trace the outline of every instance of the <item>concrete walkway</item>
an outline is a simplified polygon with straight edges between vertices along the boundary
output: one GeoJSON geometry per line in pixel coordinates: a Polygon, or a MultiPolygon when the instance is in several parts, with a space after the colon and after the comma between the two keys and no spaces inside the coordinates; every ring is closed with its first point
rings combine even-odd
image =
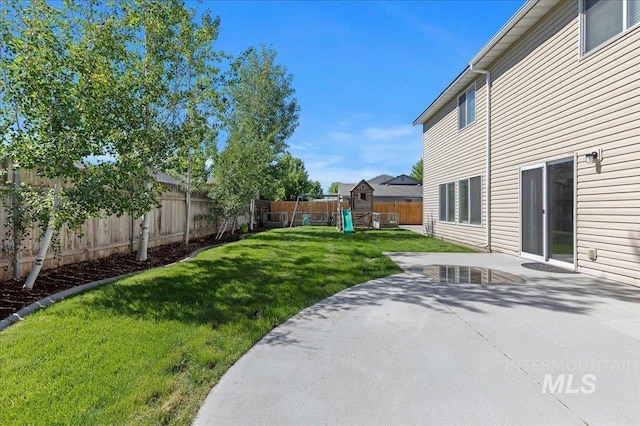
{"type": "Polygon", "coordinates": [[[300,424],[364,425],[413,424],[640,424],[640,289],[576,274],[543,273],[522,268],[520,258],[497,254],[393,254],[389,256],[403,267],[405,273],[365,283],[338,294],[306,310],[269,333],[229,370],[209,395],[196,420],[195,425],[300,424]],[[489,267],[526,278],[525,284],[451,284],[432,282],[422,273],[425,265],[453,265],[489,267]]]}
{"type": "Polygon", "coordinates": [[[421,235],[425,235],[424,233],[424,229],[423,225],[399,225],[399,228],[403,229],[417,233],[421,235]]]}

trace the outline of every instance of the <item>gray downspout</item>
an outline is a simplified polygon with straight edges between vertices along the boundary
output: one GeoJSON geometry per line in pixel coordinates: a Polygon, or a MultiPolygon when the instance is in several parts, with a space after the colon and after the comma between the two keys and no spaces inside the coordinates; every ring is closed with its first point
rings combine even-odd
{"type": "Polygon", "coordinates": [[[486,244],[485,248],[490,252],[492,251],[491,246],[491,82],[491,75],[489,70],[475,68],[471,62],[469,71],[477,73],[484,74],[486,83],[486,135],[486,155],[485,159],[486,165],[486,214],[487,225],[486,238],[486,244]]]}

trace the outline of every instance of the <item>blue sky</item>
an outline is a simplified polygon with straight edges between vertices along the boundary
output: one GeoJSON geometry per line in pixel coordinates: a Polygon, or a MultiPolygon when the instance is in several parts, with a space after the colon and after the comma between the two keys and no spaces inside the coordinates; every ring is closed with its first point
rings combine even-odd
{"type": "Polygon", "coordinates": [[[288,142],[290,152],[303,160],[311,179],[320,181],[325,191],[333,181],[354,182],[384,173],[395,175],[410,172],[412,166],[421,156],[421,128],[410,125],[464,68],[475,54],[506,22],[525,0],[475,1],[442,0],[432,1],[205,1],[196,6],[221,17],[221,29],[217,47],[231,54],[237,54],[249,47],[262,44],[273,47],[278,53],[278,61],[294,75],[293,83],[301,110],[298,130],[288,142]]]}

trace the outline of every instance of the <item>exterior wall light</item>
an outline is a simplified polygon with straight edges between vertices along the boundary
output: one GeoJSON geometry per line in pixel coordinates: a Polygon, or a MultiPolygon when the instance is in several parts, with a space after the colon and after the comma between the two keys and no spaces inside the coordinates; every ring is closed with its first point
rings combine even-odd
{"type": "Polygon", "coordinates": [[[587,153],[585,156],[585,162],[588,164],[594,163],[598,158],[598,152],[594,151],[593,152],[587,153]]]}

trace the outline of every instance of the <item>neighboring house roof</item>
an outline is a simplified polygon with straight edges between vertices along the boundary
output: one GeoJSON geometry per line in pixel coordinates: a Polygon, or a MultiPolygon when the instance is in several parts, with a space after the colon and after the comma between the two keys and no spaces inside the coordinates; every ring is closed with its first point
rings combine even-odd
{"type": "Polygon", "coordinates": [[[388,180],[393,179],[393,176],[385,174],[382,174],[366,181],[371,185],[380,184],[383,182],[388,180]]]}
{"type": "MultiPolygon", "coordinates": [[[[374,198],[388,197],[407,198],[422,198],[422,185],[395,185],[373,184],[369,181],[365,181],[371,186],[374,191],[373,194],[374,198]]],[[[350,197],[351,191],[359,184],[347,183],[339,183],[338,188],[338,195],[342,197],[350,197]]]]}
{"type": "Polygon", "coordinates": [[[421,181],[414,178],[405,174],[400,174],[402,175],[396,176],[396,177],[380,183],[382,185],[421,185],[421,181]]]}
{"type": "Polygon", "coordinates": [[[562,0],[528,0],[476,55],[462,72],[429,106],[413,123],[412,125],[423,124],[432,117],[472,83],[479,75],[473,70],[481,70],[489,65],[541,19],[541,18],[562,0]]]}
{"type": "Polygon", "coordinates": [[[178,184],[178,180],[174,178],[163,172],[157,171],[154,172],[152,172],[152,176],[159,182],[169,184],[174,184],[174,185],[178,184]]]}
{"type": "Polygon", "coordinates": [[[412,185],[373,185],[374,189],[374,198],[385,197],[392,197],[415,198],[421,198],[423,194],[422,193],[422,186],[412,185]]]}

